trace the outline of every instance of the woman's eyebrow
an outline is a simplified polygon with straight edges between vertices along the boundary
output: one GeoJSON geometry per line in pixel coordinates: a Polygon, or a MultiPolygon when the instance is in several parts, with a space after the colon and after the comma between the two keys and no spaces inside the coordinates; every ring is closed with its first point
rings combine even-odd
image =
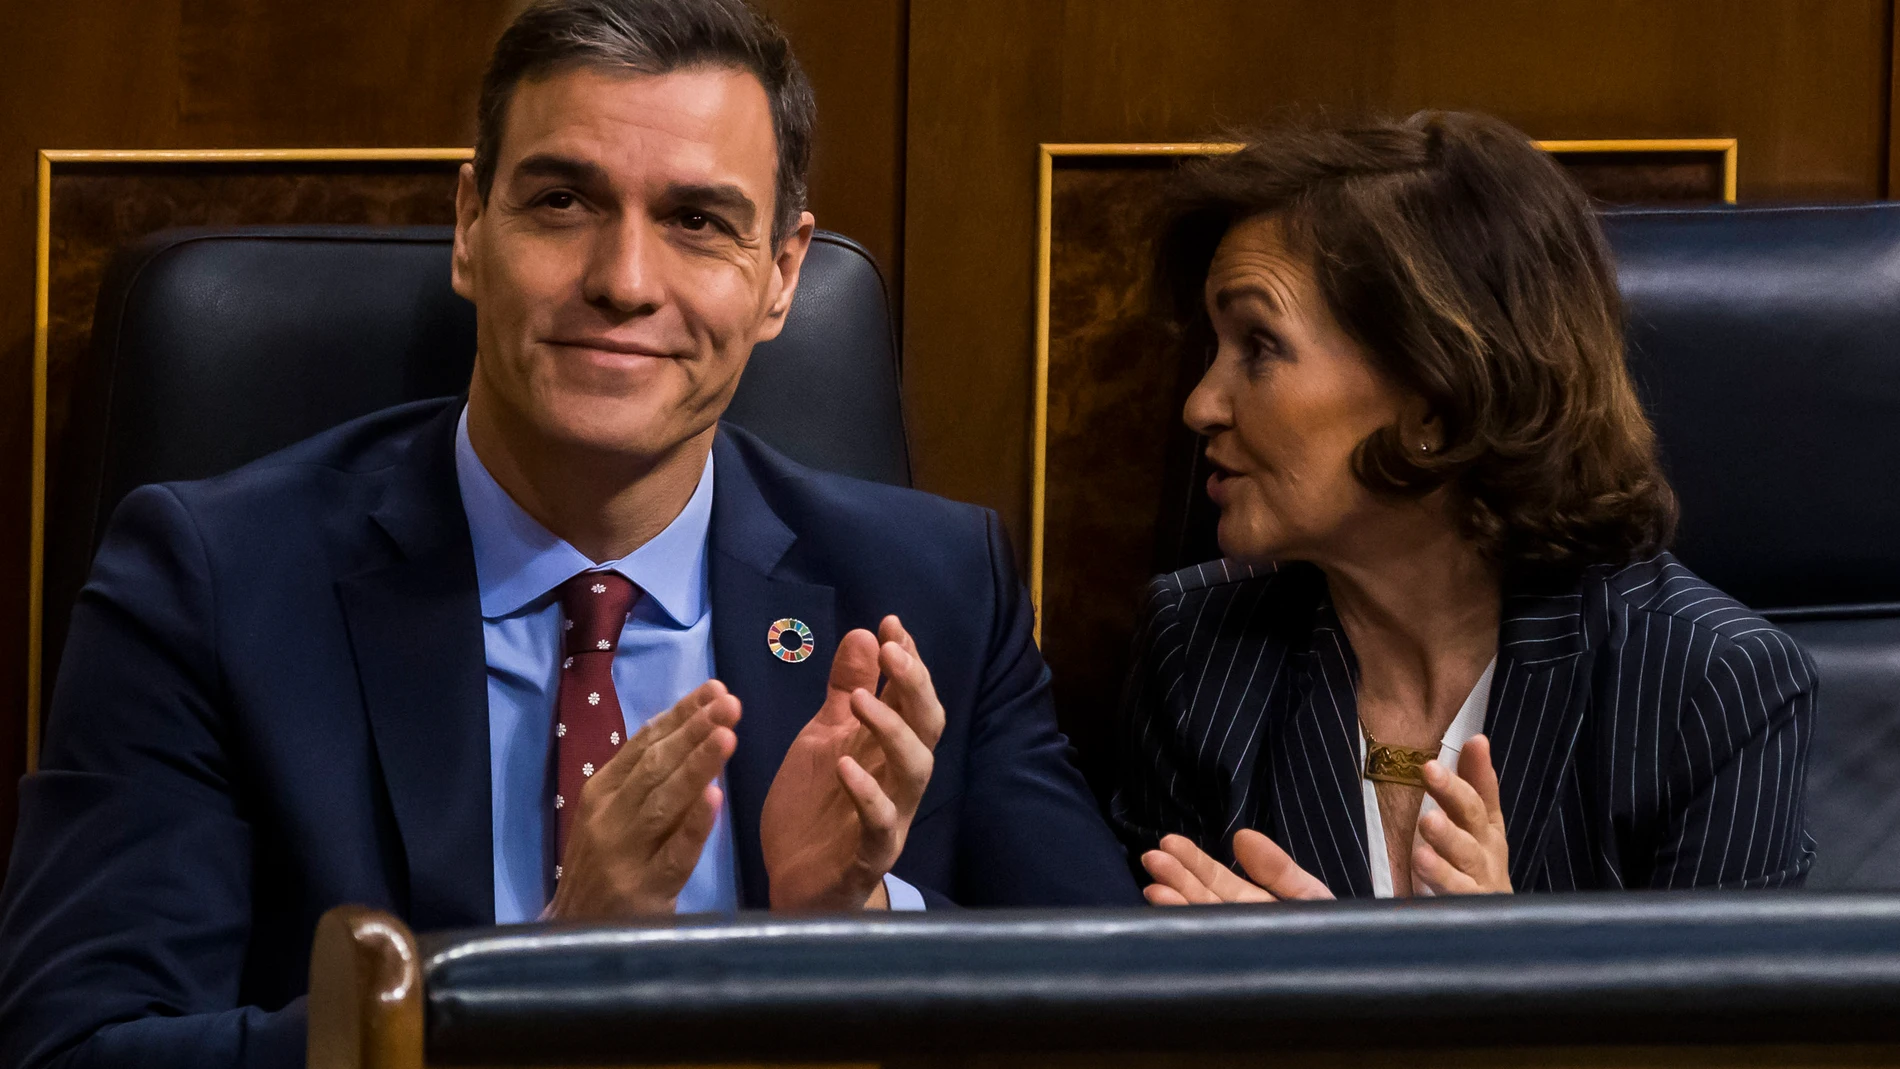
{"type": "Polygon", "coordinates": [[[1229,306],[1238,301],[1250,298],[1258,299],[1267,305],[1270,310],[1277,312],[1283,312],[1281,303],[1275,293],[1269,288],[1253,281],[1238,280],[1221,286],[1214,294],[1214,306],[1217,311],[1226,311],[1229,306]]]}

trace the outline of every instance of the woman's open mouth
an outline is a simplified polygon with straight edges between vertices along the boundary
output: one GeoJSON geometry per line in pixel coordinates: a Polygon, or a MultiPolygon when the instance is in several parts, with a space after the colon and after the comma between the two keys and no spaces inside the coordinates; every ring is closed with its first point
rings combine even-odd
{"type": "Polygon", "coordinates": [[[1223,465],[1211,456],[1206,456],[1206,462],[1212,470],[1207,480],[1206,489],[1209,498],[1218,506],[1225,506],[1225,483],[1239,475],[1236,471],[1223,465]]]}

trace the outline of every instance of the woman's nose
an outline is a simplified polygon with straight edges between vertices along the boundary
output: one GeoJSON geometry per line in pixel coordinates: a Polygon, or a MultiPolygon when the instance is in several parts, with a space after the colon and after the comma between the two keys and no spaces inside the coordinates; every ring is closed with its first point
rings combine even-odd
{"type": "Polygon", "coordinates": [[[1203,437],[1211,437],[1232,425],[1231,410],[1225,390],[1221,386],[1218,360],[1216,360],[1203,375],[1184,405],[1183,418],[1188,427],[1203,437]]]}

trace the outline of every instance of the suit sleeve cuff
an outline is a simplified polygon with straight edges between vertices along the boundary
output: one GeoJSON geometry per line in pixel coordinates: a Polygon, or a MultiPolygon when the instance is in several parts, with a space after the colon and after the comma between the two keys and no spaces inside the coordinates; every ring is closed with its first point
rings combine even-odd
{"type": "Polygon", "coordinates": [[[893,911],[924,911],[926,907],[924,896],[916,888],[892,874],[886,874],[883,878],[889,901],[889,908],[893,911]]]}

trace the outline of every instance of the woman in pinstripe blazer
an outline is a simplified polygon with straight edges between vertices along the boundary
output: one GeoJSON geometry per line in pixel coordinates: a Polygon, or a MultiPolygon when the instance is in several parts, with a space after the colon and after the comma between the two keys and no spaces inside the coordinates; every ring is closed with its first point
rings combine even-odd
{"type": "Polygon", "coordinates": [[[1157,578],[1148,589],[1126,698],[1113,820],[1153,880],[1146,893],[1157,904],[1287,898],[1701,886],[1751,888],[1800,884],[1813,858],[1801,802],[1816,690],[1810,660],[1786,635],[1706,583],[1665,551],[1676,509],[1625,366],[1617,288],[1588,199],[1518,131],[1484,116],[1424,112],[1402,123],[1282,132],[1186,174],[1163,243],[1162,268],[1215,353],[1184,414],[1206,443],[1224,560],[1157,578]]]}

